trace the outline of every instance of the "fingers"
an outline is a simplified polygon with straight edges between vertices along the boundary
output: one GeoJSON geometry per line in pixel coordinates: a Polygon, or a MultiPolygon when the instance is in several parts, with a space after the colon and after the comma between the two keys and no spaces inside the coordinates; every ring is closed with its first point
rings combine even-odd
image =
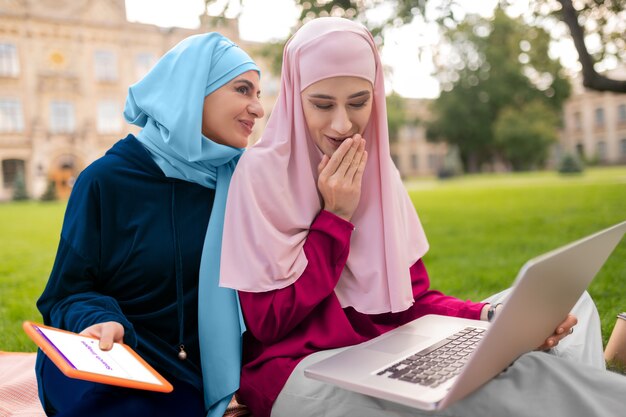
{"type": "Polygon", "coordinates": [[[341,144],[337,150],[333,154],[326,166],[324,170],[319,175],[332,175],[337,171],[345,156],[351,148],[354,142],[352,138],[348,138],[343,142],[341,144]]]}
{"type": "Polygon", "coordinates": [[[337,169],[336,174],[349,180],[353,180],[352,179],[360,161],[364,148],[364,141],[357,133],[352,139],[352,144],[342,159],[337,169]]]}
{"type": "Polygon", "coordinates": [[[346,178],[351,180],[358,169],[365,147],[365,141],[358,133],[352,138],[346,139],[332,155],[324,170],[319,172],[320,175],[328,176],[335,175],[341,178],[346,178]]]}
{"type": "Polygon", "coordinates": [[[366,153],[365,150],[365,140],[362,138],[357,139],[357,136],[355,136],[355,140],[357,144],[354,154],[354,156],[350,162],[345,175],[348,180],[356,182],[357,180],[360,184],[360,178],[356,178],[357,173],[363,164],[364,169],[364,163],[363,159],[366,153]]]}
{"type": "Polygon", "coordinates": [[[573,333],[574,326],[577,324],[577,318],[573,315],[569,314],[566,318],[555,330],[553,334],[546,339],[543,345],[538,348],[541,350],[545,350],[556,347],[559,343],[563,339],[573,333]]]}
{"type": "Polygon", "coordinates": [[[99,339],[99,348],[105,351],[109,350],[113,347],[113,343],[123,343],[124,329],[120,323],[110,321],[110,322],[100,323],[89,327],[83,330],[80,334],[92,337],[99,339]]]}
{"type": "Polygon", "coordinates": [[[318,166],[318,175],[321,175],[322,172],[328,164],[330,159],[329,158],[326,154],[324,154],[321,161],[318,166]]]}
{"type": "Polygon", "coordinates": [[[116,336],[115,331],[117,330],[112,326],[107,325],[108,323],[102,326],[102,333],[100,339],[99,346],[101,350],[110,350],[113,346],[116,336]]]}
{"type": "Polygon", "coordinates": [[[349,222],[360,200],[362,178],[367,158],[367,154],[365,150],[365,140],[357,134],[352,138],[346,139],[330,157],[324,155],[318,166],[318,188],[324,203],[323,208],[349,222]]]}
{"type": "Polygon", "coordinates": [[[559,325],[555,331],[555,334],[559,336],[559,340],[560,340],[573,332],[573,328],[577,323],[577,318],[569,313],[565,320],[559,325]]]}

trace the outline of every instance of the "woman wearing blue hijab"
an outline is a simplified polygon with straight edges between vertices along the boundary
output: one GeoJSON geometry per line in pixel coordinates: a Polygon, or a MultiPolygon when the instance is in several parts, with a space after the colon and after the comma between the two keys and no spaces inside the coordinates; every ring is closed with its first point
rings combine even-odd
{"type": "Polygon", "coordinates": [[[255,123],[264,113],[259,101],[259,69],[249,56],[228,39],[216,33],[188,37],[170,50],[142,80],[130,87],[124,114],[127,121],[143,128],[137,136],[129,135],[83,171],[76,182],[68,204],[55,263],[47,285],[37,304],[45,324],[98,338],[103,351],[110,349],[113,342],[124,342],[132,347],[174,385],[174,392],[167,394],[122,388],[67,378],[39,351],[37,365],[37,375],[41,400],[47,415],[72,416],[148,415],[153,416],[222,416],[239,383],[242,321],[235,291],[218,287],[219,267],[224,210],[230,178],[255,123]]]}

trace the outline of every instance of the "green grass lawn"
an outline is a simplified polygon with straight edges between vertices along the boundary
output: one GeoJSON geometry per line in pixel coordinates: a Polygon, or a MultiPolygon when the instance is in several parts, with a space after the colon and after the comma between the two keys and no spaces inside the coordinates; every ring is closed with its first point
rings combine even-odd
{"type": "MultiPolygon", "coordinates": [[[[450,295],[477,300],[508,287],[525,261],[533,257],[626,219],[626,168],[589,169],[581,176],[564,177],[554,173],[540,173],[468,176],[448,181],[415,181],[406,183],[430,242],[430,250],[424,259],[434,287],[450,295]]],[[[589,291],[596,303],[600,314],[605,345],[611,332],[618,312],[626,311],[626,238],[618,246],[590,286],[589,291]]]]}
{"type": "Polygon", "coordinates": [[[0,335],[0,350],[11,351],[35,351],[34,344],[26,337],[21,328],[22,320],[42,320],[34,304],[43,289],[52,266],[59,238],[65,204],[61,202],[48,203],[28,202],[0,204],[0,335]]]}
{"type": "MultiPolygon", "coordinates": [[[[566,177],[551,173],[506,174],[469,176],[445,181],[427,180],[407,181],[407,185],[432,247],[424,259],[432,280],[432,287],[458,297],[479,300],[510,285],[522,264],[530,258],[618,222],[626,219],[626,168],[588,169],[583,175],[566,177]]],[[[41,320],[34,304],[45,284],[54,260],[65,203],[0,203],[0,333],[0,351],[34,351],[34,346],[21,331],[22,320],[41,320]]],[[[618,247],[592,284],[590,291],[600,310],[605,341],[611,332],[617,312],[626,311],[626,239],[618,247]]]]}

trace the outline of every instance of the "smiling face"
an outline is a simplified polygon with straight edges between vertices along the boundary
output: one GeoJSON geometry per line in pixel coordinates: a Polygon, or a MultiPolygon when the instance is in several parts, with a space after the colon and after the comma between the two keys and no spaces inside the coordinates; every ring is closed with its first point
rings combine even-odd
{"type": "Polygon", "coordinates": [[[301,96],[304,114],[310,135],[320,151],[330,157],[344,140],[353,136],[358,133],[362,135],[371,115],[373,96],[372,84],[363,78],[348,76],[341,76],[324,79],[312,84],[302,91],[301,96]]]}
{"type": "Polygon", "coordinates": [[[217,143],[237,148],[242,148],[246,147],[256,119],[263,117],[264,113],[260,100],[259,74],[255,71],[249,71],[240,75],[205,97],[204,102],[202,125],[202,134],[217,143]]]}

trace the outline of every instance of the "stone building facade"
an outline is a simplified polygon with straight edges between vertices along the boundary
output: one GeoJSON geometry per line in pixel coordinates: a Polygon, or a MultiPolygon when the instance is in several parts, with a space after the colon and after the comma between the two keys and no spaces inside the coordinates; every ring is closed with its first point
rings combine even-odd
{"type": "MultiPolygon", "coordinates": [[[[24,181],[27,192],[32,198],[39,198],[52,183],[59,198],[66,198],[78,173],[129,132],[137,132],[136,128],[125,123],[122,114],[128,87],[143,76],[165,52],[187,36],[212,31],[219,31],[240,45],[253,56],[264,72],[261,81],[265,119],[257,122],[251,140],[256,142],[264,127],[278,92],[279,76],[268,71],[270,67],[257,52],[264,45],[239,39],[237,21],[228,19],[222,20],[206,15],[199,16],[200,26],[197,30],[161,27],[127,21],[124,0],[4,0],[0,5],[0,201],[12,199],[17,181],[24,181]]],[[[392,157],[403,177],[436,175],[444,166],[448,149],[445,143],[427,143],[424,124],[409,123],[401,128],[391,144],[392,157]]],[[[406,99],[407,118],[413,120],[428,120],[430,100],[406,99]]],[[[583,144],[585,152],[599,147],[580,140],[581,132],[564,136],[568,140],[583,144]]],[[[613,155],[615,147],[625,146],[606,135],[606,151],[613,155]]],[[[618,103],[617,119],[606,113],[607,122],[620,119],[618,103]]],[[[587,112],[588,104],[578,104],[581,112],[587,112]]],[[[581,123],[586,123],[586,116],[581,116],[581,123]]]]}
{"type": "Polygon", "coordinates": [[[429,107],[433,100],[425,99],[405,99],[405,105],[406,117],[410,122],[400,128],[396,138],[391,138],[391,153],[395,164],[403,177],[426,176],[437,175],[444,167],[444,162],[449,149],[446,143],[431,143],[426,140],[426,128],[423,122],[430,117],[429,107]]]}
{"type": "MultiPolygon", "coordinates": [[[[558,151],[559,156],[565,152],[578,155],[583,160],[603,165],[626,164],[626,94],[592,91],[582,87],[580,80],[575,80],[572,94],[565,104],[563,111],[564,120],[558,151]]],[[[617,70],[608,75],[616,79],[626,79],[626,70],[617,70]]]]}
{"type": "MultiPolygon", "coordinates": [[[[124,0],[55,0],[45,1],[10,0],[0,2],[0,164],[0,200],[12,199],[16,182],[20,177],[24,180],[28,194],[35,198],[40,197],[53,180],[59,198],[68,197],[73,181],[80,171],[128,133],[138,131],[124,121],[122,114],[128,87],[143,76],[164,53],[184,38],[193,34],[217,30],[251,52],[257,45],[239,41],[237,21],[233,20],[220,21],[207,15],[200,16],[200,29],[166,28],[127,21],[124,0]]],[[[266,108],[272,105],[277,83],[268,71],[263,71],[262,88],[271,94],[263,100],[266,108]]],[[[255,127],[254,137],[258,137],[263,121],[255,127]]]]}

